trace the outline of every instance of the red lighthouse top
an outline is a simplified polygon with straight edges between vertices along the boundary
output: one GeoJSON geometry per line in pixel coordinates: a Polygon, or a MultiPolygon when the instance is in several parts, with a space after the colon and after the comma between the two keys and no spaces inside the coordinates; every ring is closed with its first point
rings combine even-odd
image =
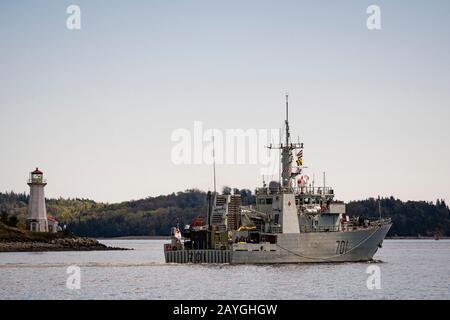
{"type": "Polygon", "coordinates": [[[37,168],[32,172],[30,173],[35,174],[43,174],[43,172],[42,172],[37,168]]]}
{"type": "Polygon", "coordinates": [[[35,170],[30,173],[30,177],[28,181],[28,184],[31,185],[46,185],[46,181],[43,178],[43,172],[36,168],[35,170]]]}

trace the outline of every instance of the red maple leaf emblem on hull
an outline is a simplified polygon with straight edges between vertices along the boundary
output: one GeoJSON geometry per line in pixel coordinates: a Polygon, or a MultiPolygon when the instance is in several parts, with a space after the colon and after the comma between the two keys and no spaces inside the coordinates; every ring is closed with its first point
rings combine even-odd
{"type": "Polygon", "coordinates": [[[291,202],[289,200],[288,202],[288,206],[291,206],[291,202]]]}

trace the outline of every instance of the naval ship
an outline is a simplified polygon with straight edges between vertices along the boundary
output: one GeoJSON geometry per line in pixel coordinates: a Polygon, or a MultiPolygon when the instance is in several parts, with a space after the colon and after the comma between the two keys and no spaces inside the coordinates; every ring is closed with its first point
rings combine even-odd
{"type": "Polygon", "coordinates": [[[381,219],[381,210],[378,218],[354,217],[347,216],[344,202],[334,200],[335,193],[333,188],[325,185],[325,173],[323,179],[323,185],[318,187],[303,172],[303,143],[291,141],[288,117],[288,97],[286,94],[286,103],[285,136],[281,144],[267,146],[280,152],[281,172],[279,181],[271,181],[267,187],[266,182],[255,191],[256,205],[242,206],[240,194],[219,194],[215,192],[208,192],[207,201],[206,218],[196,218],[182,229],[178,226],[171,229],[171,243],[164,244],[165,263],[208,263],[257,264],[355,262],[370,261],[382,243],[392,224],[390,218],[381,219]]]}

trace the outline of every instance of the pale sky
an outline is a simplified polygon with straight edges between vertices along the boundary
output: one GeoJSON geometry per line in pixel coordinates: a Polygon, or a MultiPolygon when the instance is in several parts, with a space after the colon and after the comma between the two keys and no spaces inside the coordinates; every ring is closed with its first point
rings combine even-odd
{"type": "MultiPolygon", "coordinates": [[[[284,116],[284,92],[289,91],[292,135],[305,142],[304,159],[310,176],[327,172],[327,184],[332,185],[338,198],[344,201],[392,195],[403,200],[450,200],[450,1],[361,1],[264,1],[258,0],[196,1],[78,1],[22,1],[2,0],[0,7],[0,191],[28,192],[26,181],[29,172],[39,166],[48,181],[46,197],[82,197],[107,202],[117,202],[196,188],[207,190],[213,188],[212,169],[207,165],[174,165],[171,159],[171,133],[180,127],[192,131],[196,120],[201,121],[205,128],[232,129],[268,129],[281,127],[284,116]],[[366,26],[367,7],[372,4],[380,5],[382,30],[369,31],[366,26]],[[71,3],[81,7],[81,30],[68,30],[66,9],[71,3]]],[[[217,165],[217,184],[253,189],[261,184],[260,165],[217,165]]]]}

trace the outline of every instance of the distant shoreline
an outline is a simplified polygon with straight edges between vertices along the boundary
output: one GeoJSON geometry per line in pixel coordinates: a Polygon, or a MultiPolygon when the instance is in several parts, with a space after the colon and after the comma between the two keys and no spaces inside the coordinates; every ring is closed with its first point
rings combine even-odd
{"type": "Polygon", "coordinates": [[[122,236],[120,237],[98,237],[95,239],[100,240],[169,240],[172,238],[169,236],[122,236]]]}

